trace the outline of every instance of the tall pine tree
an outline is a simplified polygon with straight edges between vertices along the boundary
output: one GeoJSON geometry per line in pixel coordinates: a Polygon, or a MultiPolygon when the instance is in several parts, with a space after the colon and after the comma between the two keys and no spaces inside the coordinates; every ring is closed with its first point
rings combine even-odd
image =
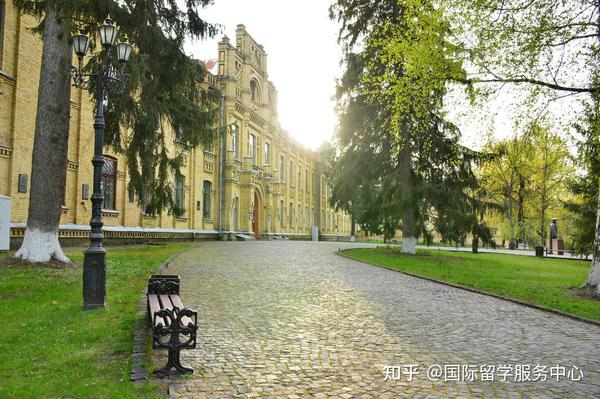
{"type": "MultiPolygon", "coordinates": [[[[219,28],[200,18],[198,9],[212,3],[212,0],[187,0],[185,4],[172,0],[93,0],[14,0],[16,6],[23,12],[39,17],[41,22],[37,30],[44,40],[32,165],[32,188],[30,193],[29,214],[24,241],[16,256],[36,263],[51,260],[67,261],[58,243],[58,231],[66,174],[66,157],[68,144],[70,81],[68,69],[72,56],[70,45],[71,33],[75,27],[85,27],[90,32],[97,32],[97,24],[110,14],[118,25],[121,33],[129,36],[136,50],[128,66],[132,76],[127,96],[109,98],[106,114],[107,125],[106,132],[107,144],[126,153],[132,178],[130,189],[135,190],[147,211],[155,213],[165,208],[174,210],[170,176],[177,171],[182,162],[183,150],[176,154],[168,153],[165,143],[165,128],[170,125],[178,134],[183,149],[211,142],[217,115],[216,94],[201,90],[199,85],[205,73],[204,68],[184,54],[183,45],[185,38],[202,38],[215,35],[219,28]]],[[[98,58],[91,57],[86,67],[91,72],[98,67],[98,58]]]]}
{"type": "MultiPolygon", "coordinates": [[[[333,191],[337,201],[360,198],[361,189],[379,187],[376,203],[382,222],[394,218],[401,221],[403,240],[402,252],[414,254],[417,235],[427,236],[429,222],[436,223],[436,216],[430,211],[437,204],[442,212],[448,206],[439,203],[439,192],[450,185],[465,187],[473,182],[471,167],[475,154],[458,145],[459,133],[457,128],[444,120],[442,109],[448,80],[454,76],[464,76],[461,64],[455,56],[458,49],[448,41],[449,27],[444,16],[444,9],[435,7],[431,1],[409,0],[394,1],[340,0],[330,8],[331,17],[341,22],[340,39],[344,47],[346,69],[338,90],[340,117],[338,175],[334,182],[340,188],[333,191]]],[[[464,190],[454,190],[456,201],[466,201],[464,190]]],[[[454,200],[442,195],[449,202],[454,200]]]]}

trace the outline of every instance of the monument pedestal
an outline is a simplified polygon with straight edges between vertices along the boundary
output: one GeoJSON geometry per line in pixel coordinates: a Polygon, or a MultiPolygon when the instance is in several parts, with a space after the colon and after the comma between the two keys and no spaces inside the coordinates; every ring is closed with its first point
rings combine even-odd
{"type": "Polygon", "coordinates": [[[554,254],[563,255],[564,253],[564,241],[561,239],[547,239],[547,244],[546,246],[548,255],[549,254],[554,254]]]}

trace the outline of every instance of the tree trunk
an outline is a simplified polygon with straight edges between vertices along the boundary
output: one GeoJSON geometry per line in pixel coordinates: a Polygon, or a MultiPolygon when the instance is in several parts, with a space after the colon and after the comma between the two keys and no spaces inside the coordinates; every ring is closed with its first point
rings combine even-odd
{"type": "Polygon", "coordinates": [[[473,233],[472,240],[472,253],[477,254],[478,252],[478,245],[479,241],[478,236],[476,233],[473,233]]]}
{"type": "Polygon", "coordinates": [[[525,180],[524,176],[519,176],[518,202],[518,223],[519,230],[518,232],[519,240],[524,246],[525,240],[525,226],[524,228],[525,220],[524,212],[525,192],[525,180]]]}
{"type": "Polygon", "coordinates": [[[355,232],[356,234],[355,227],[355,220],[353,215],[351,215],[351,234],[350,241],[353,242],[355,241],[355,232]]]}
{"type": "MultiPolygon", "coordinates": [[[[600,189],[598,194],[597,213],[597,217],[595,234],[595,238],[593,250],[593,255],[591,267],[588,279],[585,286],[590,287],[595,287],[598,295],[600,295],[600,189]]],[[[599,186],[600,184],[600,178],[599,180],[599,186]]]]}
{"type": "MultiPolygon", "coordinates": [[[[597,295],[600,295],[600,178],[599,176],[598,181],[599,192],[598,190],[598,198],[596,210],[597,210],[597,216],[595,232],[595,241],[594,239],[592,262],[588,279],[584,287],[595,287],[597,295]]],[[[599,43],[600,41],[600,14],[598,14],[597,21],[599,24],[597,27],[597,37],[599,43]]],[[[596,4],[597,11],[600,11],[600,2],[596,4]]],[[[597,66],[600,66],[600,61],[597,57],[597,66]]],[[[596,107],[599,100],[595,97],[596,107]]]]}
{"type": "MultiPolygon", "coordinates": [[[[547,193],[548,189],[547,187],[548,175],[548,146],[546,144],[544,154],[544,163],[542,179],[541,194],[540,198],[541,208],[540,232],[541,236],[541,245],[544,246],[546,245],[546,230],[545,223],[546,211],[548,207],[548,197],[547,193]]],[[[546,137],[545,143],[548,144],[547,135],[546,137]]]]}
{"type": "Polygon", "coordinates": [[[401,144],[402,148],[399,154],[400,188],[401,199],[403,203],[402,218],[402,247],[401,252],[409,254],[416,254],[416,236],[415,229],[414,210],[412,206],[412,191],[413,193],[411,170],[411,150],[409,140],[409,134],[407,126],[403,125],[401,132],[401,144]]]}
{"type": "Polygon", "coordinates": [[[45,19],[41,71],[39,86],[32,160],[31,181],[27,227],[21,248],[16,252],[15,256],[31,262],[46,262],[53,259],[63,262],[69,262],[59,245],[58,232],[65,188],[70,109],[70,79],[68,68],[71,62],[71,51],[69,42],[70,30],[68,19],[59,19],[57,11],[50,1],[47,7],[45,19]]]}

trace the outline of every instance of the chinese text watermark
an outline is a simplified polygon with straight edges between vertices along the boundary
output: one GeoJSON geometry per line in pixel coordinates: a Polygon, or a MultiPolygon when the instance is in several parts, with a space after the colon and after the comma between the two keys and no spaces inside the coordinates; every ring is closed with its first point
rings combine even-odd
{"type": "Polygon", "coordinates": [[[434,364],[427,367],[422,367],[418,364],[406,364],[402,365],[384,365],[383,373],[385,381],[404,380],[409,382],[419,377],[424,377],[433,382],[441,381],[448,382],[471,382],[475,381],[490,382],[518,382],[572,381],[579,381],[583,379],[583,370],[575,365],[570,366],[530,364],[491,364],[471,365],[449,364],[442,365],[434,364]]]}

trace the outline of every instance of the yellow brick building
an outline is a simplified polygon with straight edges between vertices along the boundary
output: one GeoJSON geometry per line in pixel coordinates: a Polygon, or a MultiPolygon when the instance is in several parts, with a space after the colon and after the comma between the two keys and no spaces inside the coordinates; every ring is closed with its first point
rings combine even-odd
{"type": "MultiPolygon", "coordinates": [[[[128,172],[124,157],[106,150],[107,161],[103,175],[106,199],[103,214],[106,237],[117,238],[214,238],[221,233],[230,238],[236,236],[310,238],[313,227],[317,227],[322,240],[348,236],[351,228],[350,216],[328,207],[329,190],[324,177],[324,165],[318,153],[299,145],[277,122],[277,91],[267,74],[267,57],[263,47],[254,41],[242,25],[238,25],[234,43],[225,36],[219,44],[217,58],[217,75],[208,74],[205,83],[222,91],[223,125],[230,126],[211,148],[199,148],[188,150],[181,177],[173,180],[177,202],[186,212],[176,217],[166,211],[156,216],[144,215],[132,194],[127,192],[128,172]]],[[[28,30],[38,23],[34,17],[20,15],[11,2],[0,0],[0,194],[12,198],[11,237],[19,239],[23,234],[27,217],[31,163],[42,46],[41,39],[28,30]]],[[[91,211],[93,135],[93,107],[87,92],[73,88],[71,95],[71,121],[69,137],[67,181],[61,224],[61,237],[86,237],[91,211]]],[[[180,151],[173,135],[172,151],[180,151]]]]}

